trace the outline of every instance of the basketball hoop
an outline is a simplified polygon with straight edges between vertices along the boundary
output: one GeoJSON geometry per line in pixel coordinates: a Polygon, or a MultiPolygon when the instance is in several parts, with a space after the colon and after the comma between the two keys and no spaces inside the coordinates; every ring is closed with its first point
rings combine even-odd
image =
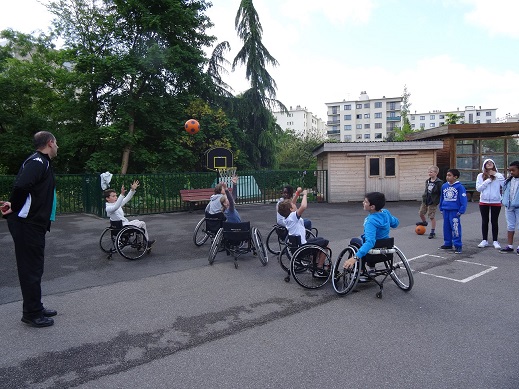
{"type": "Polygon", "coordinates": [[[229,167],[227,168],[216,168],[219,174],[220,179],[230,185],[232,177],[236,174],[237,168],[233,167],[229,167]]]}

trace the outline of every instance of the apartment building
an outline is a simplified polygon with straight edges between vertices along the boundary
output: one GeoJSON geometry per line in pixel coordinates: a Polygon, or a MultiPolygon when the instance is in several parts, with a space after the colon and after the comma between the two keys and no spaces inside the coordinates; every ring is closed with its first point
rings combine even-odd
{"type": "Polygon", "coordinates": [[[500,123],[506,123],[519,122],[519,113],[513,115],[509,113],[507,113],[504,117],[500,118],[497,119],[497,122],[500,123]]]}
{"type": "Polygon", "coordinates": [[[296,135],[303,137],[310,135],[317,136],[321,138],[326,138],[326,124],[323,120],[312,114],[306,107],[304,108],[299,105],[297,105],[294,110],[290,105],[288,114],[284,112],[272,112],[278,124],[284,130],[293,130],[296,135]]]}
{"type": "Polygon", "coordinates": [[[363,141],[383,141],[395,126],[400,126],[401,117],[400,113],[402,100],[401,96],[389,98],[384,97],[375,99],[370,99],[366,91],[362,91],[358,100],[326,103],[327,111],[328,138],[342,142],[363,141]]]}
{"type": "Polygon", "coordinates": [[[487,109],[477,108],[474,106],[465,106],[465,110],[449,111],[434,110],[426,113],[416,113],[409,114],[409,120],[412,129],[416,130],[433,128],[445,125],[447,118],[447,114],[454,114],[460,117],[456,124],[466,123],[464,124],[497,123],[496,108],[487,109]]]}

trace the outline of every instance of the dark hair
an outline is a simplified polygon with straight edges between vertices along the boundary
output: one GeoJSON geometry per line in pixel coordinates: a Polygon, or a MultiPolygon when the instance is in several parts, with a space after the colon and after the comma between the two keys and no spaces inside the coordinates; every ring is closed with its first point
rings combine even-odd
{"type": "Polygon", "coordinates": [[[34,135],[33,140],[34,149],[39,150],[45,147],[49,141],[55,140],[56,139],[52,133],[45,131],[39,131],[34,135]]]}
{"type": "Polygon", "coordinates": [[[107,198],[112,194],[110,193],[115,193],[117,192],[113,189],[109,189],[111,188],[104,190],[103,193],[103,198],[107,198]]]}
{"type": "Polygon", "coordinates": [[[223,183],[220,183],[216,185],[214,189],[214,194],[221,194],[221,192],[223,187],[223,183]]]}
{"type": "Polygon", "coordinates": [[[282,190],[284,192],[286,190],[288,197],[289,198],[291,199],[293,197],[294,189],[291,185],[285,185],[282,190]]]}
{"type": "Polygon", "coordinates": [[[385,196],[383,193],[379,192],[368,192],[370,193],[366,193],[365,197],[368,201],[370,204],[375,206],[375,210],[379,211],[380,210],[385,206],[386,201],[385,196]]]}
{"type": "MultiPolygon", "coordinates": [[[[516,161],[511,162],[509,165],[509,167],[513,166],[519,168],[519,161],[516,160],[516,161]]],[[[505,180],[504,185],[506,185],[511,181],[513,177],[511,176],[509,177],[505,180]]]]}
{"type": "Polygon", "coordinates": [[[461,177],[460,176],[460,173],[458,169],[453,168],[451,170],[450,168],[447,172],[447,173],[451,172],[450,173],[457,178],[461,177]]]}
{"type": "Polygon", "coordinates": [[[278,204],[278,213],[285,218],[289,216],[291,212],[292,202],[290,199],[285,199],[287,200],[284,200],[278,204]]]}
{"type": "Polygon", "coordinates": [[[512,162],[508,165],[510,166],[514,166],[519,168],[519,160],[518,162],[517,160],[512,162]]]}

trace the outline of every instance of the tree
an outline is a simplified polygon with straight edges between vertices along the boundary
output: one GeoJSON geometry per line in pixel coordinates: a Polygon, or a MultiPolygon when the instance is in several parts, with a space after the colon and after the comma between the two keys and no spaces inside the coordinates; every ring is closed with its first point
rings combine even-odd
{"type": "Polygon", "coordinates": [[[444,116],[446,116],[445,124],[447,125],[451,124],[458,124],[461,120],[461,125],[462,124],[463,124],[462,118],[463,117],[454,113],[448,113],[444,116]]]}
{"type": "Polygon", "coordinates": [[[409,121],[408,115],[410,111],[409,109],[412,104],[410,103],[409,99],[411,95],[408,91],[406,85],[404,85],[404,89],[402,97],[401,114],[401,119],[402,127],[395,127],[392,132],[393,133],[388,134],[387,141],[404,141],[406,138],[406,136],[414,132],[409,121]]]}

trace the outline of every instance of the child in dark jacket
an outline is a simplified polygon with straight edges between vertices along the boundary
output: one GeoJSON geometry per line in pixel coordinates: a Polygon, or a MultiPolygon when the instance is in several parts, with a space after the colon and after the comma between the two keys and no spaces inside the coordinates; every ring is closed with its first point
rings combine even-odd
{"type": "Polygon", "coordinates": [[[465,187],[458,181],[460,173],[457,169],[449,169],[446,175],[447,182],[442,185],[441,192],[440,203],[439,208],[443,215],[443,224],[444,244],[439,249],[451,249],[454,244],[456,254],[461,254],[462,250],[462,230],[460,216],[465,213],[467,206],[467,199],[465,187]]]}
{"type": "Polygon", "coordinates": [[[440,201],[441,192],[441,188],[443,184],[443,181],[437,177],[439,170],[438,166],[429,166],[428,173],[429,177],[425,182],[425,190],[422,196],[422,202],[419,211],[419,216],[422,221],[415,223],[418,225],[427,226],[426,213],[431,222],[431,230],[429,235],[429,239],[435,238],[436,220],[435,215],[437,207],[440,201]]]}

